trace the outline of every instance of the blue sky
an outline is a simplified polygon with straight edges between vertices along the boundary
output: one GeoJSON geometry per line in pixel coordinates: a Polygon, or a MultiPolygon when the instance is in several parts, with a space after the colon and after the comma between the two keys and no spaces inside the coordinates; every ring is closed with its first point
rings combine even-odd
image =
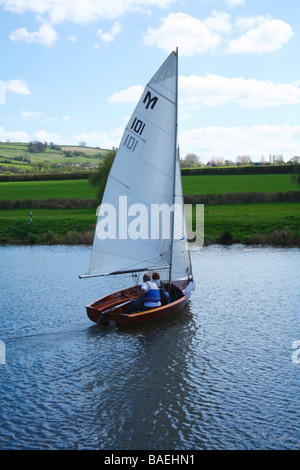
{"type": "Polygon", "coordinates": [[[253,161],[260,161],[263,154],[267,161],[270,154],[282,154],[285,161],[300,153],[300,4],[294,0],[36,0],[0,0],[0,141],[22,141],[39,140],[61,144],[76,145],[83,140],[87,145],[105,148],[118,147],[123,130],[145,85],[172,50],[179,47],[179,142],[182,157],[194,152],[204,164],[213,157],[235,160],[240,155],[249,155],[253,161]]]}

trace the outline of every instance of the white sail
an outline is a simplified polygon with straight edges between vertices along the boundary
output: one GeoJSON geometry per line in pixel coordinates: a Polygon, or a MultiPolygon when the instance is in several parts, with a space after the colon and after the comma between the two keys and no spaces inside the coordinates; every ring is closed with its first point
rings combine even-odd
{"type": "Polygon", "coordinates": [[[150,81],[146,87],[127,125],[108,178],[97,222],[88,275],[97,275],[142,270],[164,268],[171,265],[173,260],[173,271],[177,278],[186,275],[188,271],[186,245],[180,241],[173,245],[171,241],[173,232],[173,218],[170,219],[169,235],[163,229],[161,221],[175,201],[174,191],[178,193],[181,206],[183,204],[180,169],[176,156],[177,126],[177,82],[178,78],[177,53],[172,52],[150,81]],[[180,178],[180,189],[178,184],[180,178]]]}
{"type": "Polygon", "coordinates": [[[192,275],[192,269],[189,250],[188,249],[187,233],[186,229],[182,183],[180,164],[179,148],[176,157],[176,173],[175,196],[175,201],[174,208],[175,206],[174,227],[175,235],[173,242],[172,263],[171,276],[172,280],[185,278],[188,276],[192,275]]]}

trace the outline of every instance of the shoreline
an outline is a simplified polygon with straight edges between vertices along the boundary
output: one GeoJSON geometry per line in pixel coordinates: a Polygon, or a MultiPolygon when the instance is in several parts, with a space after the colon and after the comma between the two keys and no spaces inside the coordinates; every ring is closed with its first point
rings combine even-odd
{"type": "MultiPolygon", "coordinates": [[[[215,244],[226,245],[238,244],[289,247],[300,247],[300,202],[260,202],[258,203],[222,204],[212,204],[204,205],[204,246],[215,244]]],[[[27,208],[4,209],[0,210],[0,245],[55,245],[59,244],[70,245],[92,245],[94,237],[95,227],[97,219],[95,207],[73,208],[50,209],[40,208],[31,209],[27,208]]],[[[196,214],[193,214],[192,227],[197,227],[196,214]]],[[[198,240],[203,240],[203,236],[199,236],[198,240]]]]}
{"type": "MultiPolygon", "coordinates": [[[[273,232],[267,232],[255,233],[243,240],[235,236],[228,230],[224,230],[215,237],[209,237],[209,240],[204,240],[204,247],[213,245],[228,246],[236,245],[268,247],[289,248],[300,248],[300,231],[296,232],[289,229],[277,230],[273,232]]],[[[94,235],[94,231],[80,232],[69,232],[64,236],[60,236],[50,229],[41,236],[38,240],[31,235],[23,237],[7,239],[5,242],[0,239],[0,247],[11,246],[34,246],[77,245],[88,246],[92,247],[94,235]]],[[[194,245],[190,244],[192,250],[194,245]]]]}

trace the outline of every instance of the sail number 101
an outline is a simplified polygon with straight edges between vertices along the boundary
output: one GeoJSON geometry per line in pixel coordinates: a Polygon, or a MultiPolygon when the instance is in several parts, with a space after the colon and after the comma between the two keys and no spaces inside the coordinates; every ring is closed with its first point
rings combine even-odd
{"type": "Polygon", "coordinates": [[[138,139],[134,137],[129,134],[127,134],[124,144],[124,145],[127,149],[132,151],[133,152],[134,152],[138,143],[138,139]]]}
{"type": "Polygon", "coordinates": [[[131,129],[135,132],[141,136],[145,127],[145,123],[139,119],[135,118],[131,126],[131,129]]]}
{"type": "MultiPolygon", "coordinates": [[[[138,138],[134,137],[133,135],[127,134],[124,144],[125,147],[133,152],[134,152],[137,146],[138,142],[138,138]]],[[[141,136],[143,132],[145,127],[145,123],[139,119],[135,118],[131,126],[131,130],[135,132],[137,135],[141,136]]]]}

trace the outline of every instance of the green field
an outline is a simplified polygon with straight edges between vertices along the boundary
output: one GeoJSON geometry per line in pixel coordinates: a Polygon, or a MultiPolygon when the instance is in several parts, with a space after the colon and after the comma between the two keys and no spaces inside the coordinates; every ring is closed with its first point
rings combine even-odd
{"type": "Polygon", "coordinates": [[[220,194],[241,192],[252,192],[256,191],[260,192],[273,193],[281,191],[283,192],[295,190],[299,189],[296,184],[292,182],[291,175],[287,174],[267,174],[263,175],[206,175],[184,176],[182,177],[182,181],[184,194],[194,195],[213,194],[220,194]]]}
{"type": "MultiPolygon", "coordinates": [[[[182,176],[184,194],[191,194],[195,195],[206,194],[217,194],[258,191],[269,193],[281,192],[285,192],[298,189],[297,185],[291,181],[291,175],[277,175],[212,175],[182,176]]],[[[0,182],[0,200],[38,199],[59,198],[63,198],[94,199],[96,194],[95,188],[89,184],[87,179],[81,180],[31,181],[9,182],[0,182]]]]}
{"type": "Polygon", "coordinates": [[[96,193],[96,189],[90,185],[87,179],[80,180],[66,180],[32,181],[8,182],[0,182],[0,200],[40,199],[57,198],[66,199],[76,198],[81,199],[95,199],[96,193]]]}

